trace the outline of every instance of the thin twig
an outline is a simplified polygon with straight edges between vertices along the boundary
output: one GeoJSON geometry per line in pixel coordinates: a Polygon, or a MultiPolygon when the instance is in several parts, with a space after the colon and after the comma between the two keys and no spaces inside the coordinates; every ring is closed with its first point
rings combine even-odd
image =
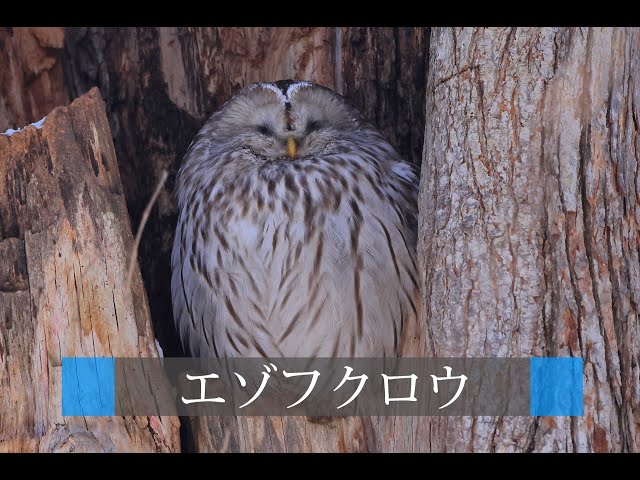
{"type": "Polygon", "coordinates": [[[136,233],[134,243],[131,250],[125,286],[125,291],[130,292],[131,285],[134,268],[137,262],[138,250],[143,230],[149,217],[154,204],[168,177],[168,173],[166,170],[162,170],[160,178],[152,195],[144,211],[136,233]]]}

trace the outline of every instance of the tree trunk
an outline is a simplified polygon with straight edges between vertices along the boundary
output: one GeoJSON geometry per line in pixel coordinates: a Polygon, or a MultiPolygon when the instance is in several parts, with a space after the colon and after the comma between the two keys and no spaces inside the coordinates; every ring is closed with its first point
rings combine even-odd
{"type": "Polygon", "coordinates": [[[135,228],[162,170],[170,171],[169,180],[147,225],[140,250],[140,260],[155,327],[160,343],[169,355],[182,353],[172,325],[170,297],[170,256],[176,219],[176,206],[172,197],[173,183],[183,155],[194,136],[210,115],[239,89],[253,82],[295,78],[318,82],[347,96],[379,126],[406,157],[416,163],[420,161],[423,141],[424,99],[426,81],[425,62],[428,44],[428,29],[400,28],[151,28],[72,28],[66,30],[64,64],[69,91],[74,98],[96,84],[104,94],[129,210],[135,228]],[[371,61],[372,50],[377,57],[371,61]]]}
{"type": "Polygon", "coordinates": [[[419,253],[423,293],[422,318],[429,330],[430,353],[439,356],[578,356],[584,359],[584,417],[430,417],[428,443],[432,451],[638,451],[640,447],[640,384],[638,358],[640,347],[640,191],[638,116],[640,104],[640,34],[637,29],[561,28],[437,29],[432,32],[427,94],[427,117],[420,198],[419,253]]]}
{"type": "MultiPolygon", "coordinates": [[[[421,316],[428,344],[412,343],[410,352],[442,356],[580,356],[584,358],[585,410],[584,417],[469,417],[399,418],[396,423],[366,419],[336,420],[329,427],[287,417],[199,420],[194,428],[195,444],[186,449],[219,450],[230,431],[228,450],[638,451],[640,447],[640,380],[638,375],[640,282],[638,127],[640,38],[635,29],[434,29],[429,42],[429,28],[341,28],[75,28],[64,31],[64,52],[59,29],[0,29],[0,129],[24,125],[97,84],[104,94],[129,209],[136,227],[162,169],[170,170],[169,183],[151,217],[141,244],[141,266],[159,341],[169,354],[181,354],[172,325],[169,286],[169,255],[175,223],[175,205],[170,193],[182,154],[206,118],[239,88],[251,82],[293,77],[314,80],[338,91],[357,105],[398,147],[405,157],[422,165],[419,252],[423,294],[421,316]]],[[[43,228],[61,228],[50,207],[35,209],[13,196],[37,195],[24,170],[4,160],[0,169],[14,169],[9,183],[12,201],[2,201],[2,238],[2,258],[14,259],[0,270],[0,303],[5,313],[1,321],[0,366],[11,366],[12,396],[22,392],[27,413],[0,417],[0,449],[45,450],[83,444],[88,449],[175,448],[175,424],[148,419],[113,419],[62,424],[49,435],[49,397],[55,384],[55,311],[66,317],[66,303],[55,298],[77,298],[66,278],[54,288],[69,289],[57,297],[37,272],[53,262],[55,272],[80,272],[80,258],[59,257],[61,271],[51,257],[37,256],[39,245],[64,253],[39,239],[43,228]],[[49,351],[46,363],[32,362],[30,345],[42,340],[49,351]],[[28,210],[43,218],[33,225],[7,221],[28,210]],[[84,443],[90,430],[99,444],[84,443]],[[20,433],[9,444],[5,431],[20,433]],[[141,428],[126,428],[134,420],[141,428]]],[[[136,301],[132,307],[115,292],[116,310],[135,309],[131,338],[106,337],[122,351],[148,337],[134,338],[148,316],[136,301]]],[[[29,142],[28,155],[48,155],[39,139],[47,134],[49,116],[42,132],[28,130],[8,140],[0,135],[0,157],[10,142],[29,142]]],[[[97,162],[98,176],[86,185],[112,185],[116,159],[108,153],[109,173],[97,162]]],[[[69,341],[69,353],[91,348],[81,337],[69,341]]],[[[61,186],[49,183],[45,191],[59,207],[61,186]]],[[[82,306],[77,316],[96,322],[95,310],[82,306]]],[[[68,233],[58,242],[71,253],[74,248],[68,233]]],[[[80,242],[87,257],[103,254],[80,242]]],[[[89,144],[71,136],[70,143],[86,150],[89,144]]],[[[79,210],[87,199],[79,194],[72,206],[79,210]]],[[[130,245],[128,226],[117,224],[125,234],[123,244],[130,245]]],[[[31,169],[45,179],[43,168],[28,162],[31,169]]],[[[135,355],[147,355],[148,346],[138,346],[135,355]]],[[[95,330],[100,351],[104,335],[95,330]]],[[[108,293],[94,291],[98,302],[108,293]]]]}
{"type": "Polygon", "coordinates": [[[103,102],[96,88],[67,107],[57,108],[47,116],[41,129],[31,126],[11,136],[0,135],[0,256],[0,397],[0,451],[56,452],[69,451],[179,451],[179,425],[177,417],[63,417],[61,409],[61,357],[85,356],[154,357],[157,353],[146,296],[139,270],[135,268],[131,289],[126,289],[127,261],[133,242],[113,145],[103,102]]]}
{"type": "Polygon", "coordinates": [[[69,101],[67,91],[63,86],[63,72],[59,57],[63,47],[65,29],[57,27],[0,27],[0,132],[12,128],[18,128],[40,119],[55,107],[61,105],[67,105],[69,101]]]}
{"type": "MultiPolygon", "coordinates": [[[[428,29],[394,28],[75,28],[67,30],[63,62],[71,96],[79,95],[92,85],[98,85],[105,96],[126,196],[135,227],[162,170],[170,171],[168,188],[163,191],[146,227],[140,251],[140,262],[149,298],[156,333],[162,346],[169,355],[182,354],[173,325],[170,300],[170,255],[176,219],[176,206],[172,197],[173,183],[182,157],[193,137],[209,116],[238,89],[253,82],[293,78],[315,81],[346,95],[381,129],[408,159],[419,163],[423,144],[424,106],[428,29]]],[[[224,418],[219,421],[197,419],[194,429],[195,444],[187,448],[210,451],[222,449],[227,431],[230,436],[229,451],[362,450],[378,449],[374,428],[365,427],[362,419],[336,420],[328,427],[284,417],[275,419],[224,418]]]]}
{"type": "Polygon", "coordinates": [[[409,28],[349,27],[335,29],[335,55],[338,59],[335,71],[335,89],[361,110],[364,114],[398,149],[402,156],[412,163],[420,164],[422,156],[425,114],[426,66],[428,62],[429,28],[409,28]]]}

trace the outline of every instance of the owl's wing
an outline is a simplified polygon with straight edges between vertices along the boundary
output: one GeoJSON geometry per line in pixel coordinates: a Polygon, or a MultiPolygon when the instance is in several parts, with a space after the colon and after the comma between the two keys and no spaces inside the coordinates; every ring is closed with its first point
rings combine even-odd
{"type": "Polygon", "coordinates": [[[182,341],[185,351],[195,356],[210,357],[218,357],[218,350],[213,333],[214,324],[217,313],[217,303],[215,299],[215,294],[210,284],[211,280],[205,277],[197,271],[198,259],[191,251],[190,247],[194,241],[191,229],[185,228],[184,211],[182,211],[176,231],[172,255],[172,275],[171,286],[174,320],[182,341]]]}

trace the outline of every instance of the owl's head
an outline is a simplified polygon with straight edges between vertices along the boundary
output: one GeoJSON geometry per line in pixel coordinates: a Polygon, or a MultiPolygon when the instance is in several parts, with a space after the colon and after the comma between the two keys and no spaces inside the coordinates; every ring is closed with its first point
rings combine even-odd
{"type": "Polygon", "coordinates": [[[316,155],[333,143],[351,132],[361,129],[367,125],[356,110],[345,102],[343,98],[329,89],[310,82],[290,80],[283,80],[271,83],[255,83],[243,89],[228,101],[209,121],[206,134],[211,136],[212,141],[229,149],[246,149],[259,158],[266,160],[291,160],[316,155]]]}

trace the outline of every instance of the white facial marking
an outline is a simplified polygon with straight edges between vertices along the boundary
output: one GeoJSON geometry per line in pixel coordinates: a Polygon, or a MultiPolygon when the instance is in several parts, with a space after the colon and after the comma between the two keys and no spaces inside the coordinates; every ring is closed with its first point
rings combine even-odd
{"type": "Polygon", "coordinates": [[[250,87],[253,88],[251,89],[260,87],[266,89],[273,91],[279,98],[282,102],[283,103],[289,102],[287,101],[289,100],[285,96],[280,89],[273,85],[268,83],[260,83],[250,87]]]}
{"type": "Polygon", "coordinates": [[[303,81],[295,83],[292,84],[287,88],[286,97],[290,100],[293,94],[299,89],[303,87],[309,87],[313,85],[309,82],[303,81]]]}
{"type": "Polygon", "coordinates": [[[310,87],[314,84],[306,81],[301,81],[289,85],[287,89],[285,94],[277,87],[275,85],[268,83],[258,83],[251,86],[250,89],[261,88],[270,90],[275,93],[283,104],[289,103],[292,96],[298,89],[305,87],[310,87]]]}

